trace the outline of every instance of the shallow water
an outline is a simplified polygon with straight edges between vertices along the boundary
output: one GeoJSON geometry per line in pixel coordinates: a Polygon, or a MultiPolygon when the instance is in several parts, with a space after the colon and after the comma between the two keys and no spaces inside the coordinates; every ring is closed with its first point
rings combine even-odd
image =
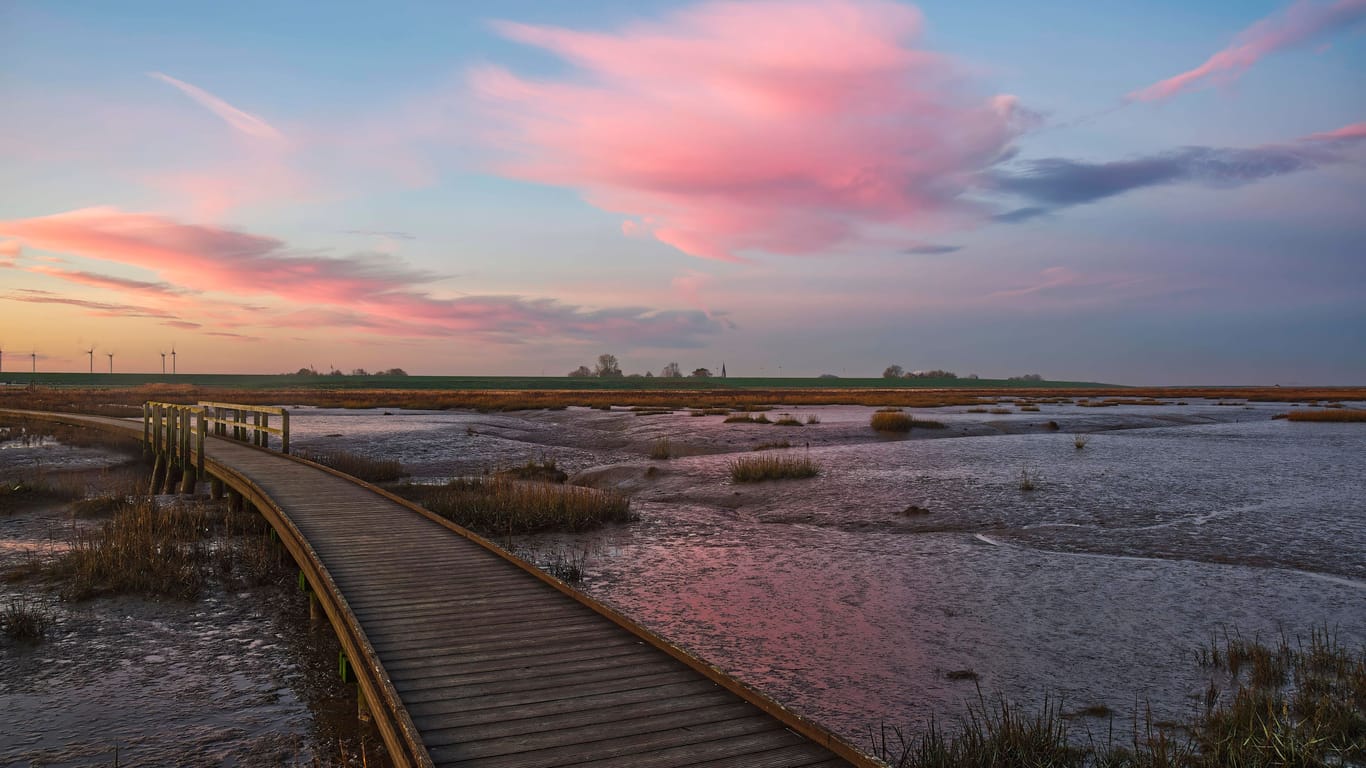
{"type": "MultiPolygon", "coordinates": [[[[41,644],[19,643],[0,636],[0,765],[217,765],[262,766],[360,763],[361,738],[369,738],[369,765],[377,765],[372,735],[356,734],[354,694],[335,676],[337,643],[329,628],[310,626],[306,597],[290,584],[275,584],[241,590],[214,583],[194,602],[121,597],[71,603],[58,600],[53,587],[32,581],[0,582],[0,610],[17,601],[44,608],[54,620],[53,629],[41,644]]],[[[107,517],[75,518],[59,499],[25,500],[14,512],[0,515],[0,574],[31,559],[54,558],[68,546],[71,528],[99,525],[107,517]]],[[[27,437],[0,445],[0,479],[49,470],[97,487],[119,474],[125,455],[99,448],[72,447],[48,438],[27,437]]]]}
{"type": "Polygon", "coordinates": [[[1195,663],[1194,649],[1213,634],[1232,631],[1269,638],[1328,626],[1350,645],[1366,642],[1366,435],[1360,425],[1293,423],[1270,418],[1285,406],[1196,404],[1094,408],[1043,404],[1039,413],[973,414],[956,407],[915,412],[946,423],[945,430],[914,430],[909,439],[881,439],[868,428],[870,408],[838,406],[786,409],[800,419],[815,413],[821,423],[802,427],[722,423],[722,417],[652,416],[585,410],[497,414],[301,410],[292,416],[296,444],[331,445],[402,461],[425,481],[551,456],[587,484],[629,492],[641,521],[588,534],[528,537],[517,543],[546,551],[589,552],[583,588],[781,701],[866,745],[867,728],[957,717],[978,696],[973,682],[947,680],[948,670],[975,670],[983,691],[1035,705],[1061,696],[1065,710],[1106,703],[1124,728],[1135,708],[1150,705],[1157,720],[1187,716],[1207,681],[1195,663]],[[727,463],[759,443],[780,439],[809,452],[823,467],[815,479],[734,485],[727,463]],[[662,463],[645,459],[650,443],[664,436],[687,456],[662,463]],[[1035,491],[1020,490],[1021,471],[1035,479],[1035,491]],[[1075,449],[1072,433],[1088,433],[1085,449],[1075,449]],[[900,514],[911,504],[930,510],[921,516],[900,514]]]}

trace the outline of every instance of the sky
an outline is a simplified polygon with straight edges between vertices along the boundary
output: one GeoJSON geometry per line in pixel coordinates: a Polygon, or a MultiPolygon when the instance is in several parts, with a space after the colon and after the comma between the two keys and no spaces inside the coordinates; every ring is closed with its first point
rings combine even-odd
{"type": "Polygon", "coordinates": [[[0,365],[5,370],[108,370],[156,372],[173,347],[179,372],[265,373],[396,368],[429,375],[561,375],[611,352],[627,373],[725,365],[731,376],[878,376],[886,366],[1134,384],[1366,384],[1366,0],[1175,1],[771,0],[735,2],[186,3],[0,2],[0,365]]]}

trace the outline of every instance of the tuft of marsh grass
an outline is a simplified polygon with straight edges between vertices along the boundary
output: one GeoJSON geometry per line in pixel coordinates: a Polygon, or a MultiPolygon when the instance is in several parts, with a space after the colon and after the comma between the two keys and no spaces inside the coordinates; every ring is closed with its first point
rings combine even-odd
{"type": "Polygon", "coordinates": [[[519,534],[550,530],[580,531],[595,528],[605,523],[626,522],[636,519],[630,510],[630,498],[619,494],[583,487],[524,482],[499,477],[456,479],[443,486],[400,486],[399,492],[421,503],[430,510],[462,526],[487,535],[519,534]]]}
{"type": "Polygon", "coordinates": [[[805,418],[805,423],[808,425],[814,425],[822,423],[819,415],[812,413],[814,414],[808,414],[805,418]]]}
{"type": "Polygon", "coordinates": [[[528,459],[525,464],[501,470],[495,473],[500,476],[521,480],[562,483],[568,479],[568,474],[559,468],[555,459],[542,457],[538,460],[528,459]]]}
{"type": "Polygon", "coordinates": [[[946,679],[956,681],[970,680],[975,681],[980,677],[978,673],[971,669],[964,669],[960,670],[953,670],[946,673],[946,679]]]}
{"type": "Polygon", "coordinates": [[[793,479],[813,477],[819,473],[819,465],[807,455],[765,455],[764,456],[742,457],[730,462],[729,466],[733,482],[756,482],[777,479],[793,479]]]}
{"type": "Polygon", "coordinates": [[[753,447],[751,451],[760,451],[774,449],[783,449],[791,447],[791,443],[787,440],[779,440],[781,441],[768,442],[762,443],[753,447]]]}
{"type": "Polygon", "coordinates": [[[745,413],[731,415],[724,419],[723,423],[750,423],[767,424],[772,423],[765,414],[761,413],[754,415],[745,413]]]}
{"type": "Polygon", "coordinates": [[[669,460],[673,455],[669,439],[665,438],[660,438],[653,442],[649,450],[649,458],[653,460],[669,460]]]}
{"type": "Polygon", "coordinates": [[[1012,413],[1012,410],[1008,408],[998,407],[995,407],[988,409],[988,413],[996,415],[1008,415],[1012,413]]]}
{"type": "Polygon", "coordinates": [[[1038,405],[1031,404],[1026,405],[1020,405],[1018,409],[1022,412],[1038,412],[1041,410],[1038,405]]]}
{"type": "Polygon", "coordinates": [[[176,505],[158,506],[152,498],[144,497],[119,509],[100,529],[77,533],[70,549],[48,567],[48,572],[62,581],[62,596],[69,600],[83,600],[106,594],[132,593],[188,599],[197,596],[205,581],[209,550],[204,541],[212,527],[204,509],[198,506],[176,505]]]}
{"type": "Polygon", "coordinates": [[[785,426],[804,426],[803,422],[789,414],[781,414],[779,419],[774,422],[776,425],[785,426]]]}
{"type": "Polygon", "coordinates": [[[904,433],[910,431],[914,428],[929,429],[943,429],[947,426],[939,421],[915,418],[899,410],[882,410],[874,413],[870,421],[870,425],[874,430],[884,432],[904,433]]]}
{"type": "Polygon", "coordinates": [[[883,409],[874,413],[870,421],[870,425],[875,431],[903,433],[909,432],[912,428],[915,419],[898,409],[891,410],[883,409]]]}
{"type": "Polygon", "coordinates": [[[1018,486],[1020,490],[1026,492],[1035,490],[1037,486],[1038,478],[1037,474],[1031,472],[1026,468],[1022,468],[1019,477],[1018,486]]]}
{"type": "Polygon", "coordinates": [[[390,459],[374,459],[339,449],[327,451],[301,451],[296,454],[300,457],[330,467],[355,478],[369,482],[384,482],[397,480],[409,475],[399,461],[390,459]]]}
{"type": "Polygon", "coordinates": [[[1088,435],[1080,434],[1074,434],[1073,437],[1074,446],[1076,450],[1082,450],[1088,443],[1090,439],[1088,435]]]}
{"type": "Polygon", "coordinates": [[[26,598],[10,599],[8,607],[0,615],[0,633],[15,640],[33,643],[41,641],[46,635],[53,623],[53,614],[47,607],[37,600],[26,598]]]}

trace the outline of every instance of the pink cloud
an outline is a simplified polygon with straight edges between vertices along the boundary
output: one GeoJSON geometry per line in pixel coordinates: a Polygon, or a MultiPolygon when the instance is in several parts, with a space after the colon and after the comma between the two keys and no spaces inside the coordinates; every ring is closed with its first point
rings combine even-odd
{"type": "Polygon", "coordinates": [[[212,112],[237,131],[258,139],[278,140],[284,137],[279,131],[260,117],[237,108],[213,94],[198,87],[159,72],[148,72],[148,76],[166,83],[176,88],[199,104],[212,112]]]}
{"type": "Polygon", "coordinates": [[[292,250],[274,238],[204,226],[183,224],[155,214],[126,212],[109,207],[78,210],[44,217],[0,222],[0,233],[21,240],[30,247],[145,269],[161,277],[161,282],[117,278],[88,272],[44,267],[29,270],[138,297],[139,307],[55,296],[14,300],[68,304],[101,313],[176,319],[189,315],[218,327],[262,326],[349,329],[393,337],[443,337],[459,331],[504,343],[516,343],[529,336],[585,339],[669,346],[694,346],[723,325],[703,312],[627,307],[591,309],[546,299],[511,296],[467,296],[451,299],[435,297],[421,289],[435,277],[368,253],[336,259],[292,250]],[[282,300],[289,310],[245,306],[240,297],[262,296],[282,300]],[[235,303],[183,293],[231,294],[235,303]]]}
{"type": "Polygon", "coordinates": [[[1346,26],[1366,18],[1366,0],[1338,0],[1322,5],[1306,0],[1297,0],[1281,12],[1260,20],[1239,34],[1230,46],[1214,54],[1200,66],[1131,93],[1126,97],[1132,101],[1149,101],[1162,100],[1194,87],[1209,79],[1219,82],[1232,82],[1265,56],[1290,48],[1312,44],[1346,26]]]}
{"type": "Polygon", "coordinates": [[[22,252],[22,247],[20,242],[16,240],[7,240],[5,241],[0,241],[0,257],[13,259],[19,257],[22,252]]]}
{"type": "Polygon", "coordinates": [[[961,197],[977,173],[1000,159],[1023,128],[1025,114],[1010,97],[974,97],[954,61],[915,46],[923,22],[915,8],[880,0],[771,0],[767,2],[713,2],[687,8],[662,21],[601,33],[507,23],[495,25],[505,37],[551,52],[577,67],[576,75],[537,82],[491,66],[471,73],[471,84],[490,112],[489,141],[507,154],[498,169],[508,176],[573,188],[598,207],[637,218],[659,240],[699,257],[734,261],[750,250],[787,254],[816,253],[862,241],[871,227],[938,228],[980,213],[961,197]]]}

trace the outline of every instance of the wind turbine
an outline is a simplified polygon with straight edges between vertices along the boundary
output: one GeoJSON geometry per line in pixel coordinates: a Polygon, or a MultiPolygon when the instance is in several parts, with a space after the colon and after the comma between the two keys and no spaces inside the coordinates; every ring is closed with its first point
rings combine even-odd
{"type": "Polygon", "coordinates": [[[93,345],[85,352],[88,354],[90,362],[90,372],[93,376],[93,354],[95,350],[95,346],[93,345]]]}
{"type": "MultiPolygon", "coordinates": [[[[0,348],[0,372],[4,371],[3,370],[3,350],[4,349],[0,348]]],[[[0,345],[1,348],[3,346],[1,345],[0,345]]]]}
{"type": "Polygon", "coordinates": [[[113,372],[113,365],[114,353],[110,352],[106,353],[109,359],[109,372],[112,376],[113,372]]]}
{"type": "Polygon", "coordinates": [[[166,359],[167,353],[165,351],[160,352],[161,359],[162,373],[164,377],[166,373],[166,359]]]}
{"type": "Polygon", "coordinates": [[[36,349],[31,352],[32,373],[36,373],[36,349]]]}
{"type": "Polygon", "coordinates": [[[176,350],[174,344],[173,345],[170,354],[172,362],[172,375],[175,375],[176,371],[176,350]]]}

